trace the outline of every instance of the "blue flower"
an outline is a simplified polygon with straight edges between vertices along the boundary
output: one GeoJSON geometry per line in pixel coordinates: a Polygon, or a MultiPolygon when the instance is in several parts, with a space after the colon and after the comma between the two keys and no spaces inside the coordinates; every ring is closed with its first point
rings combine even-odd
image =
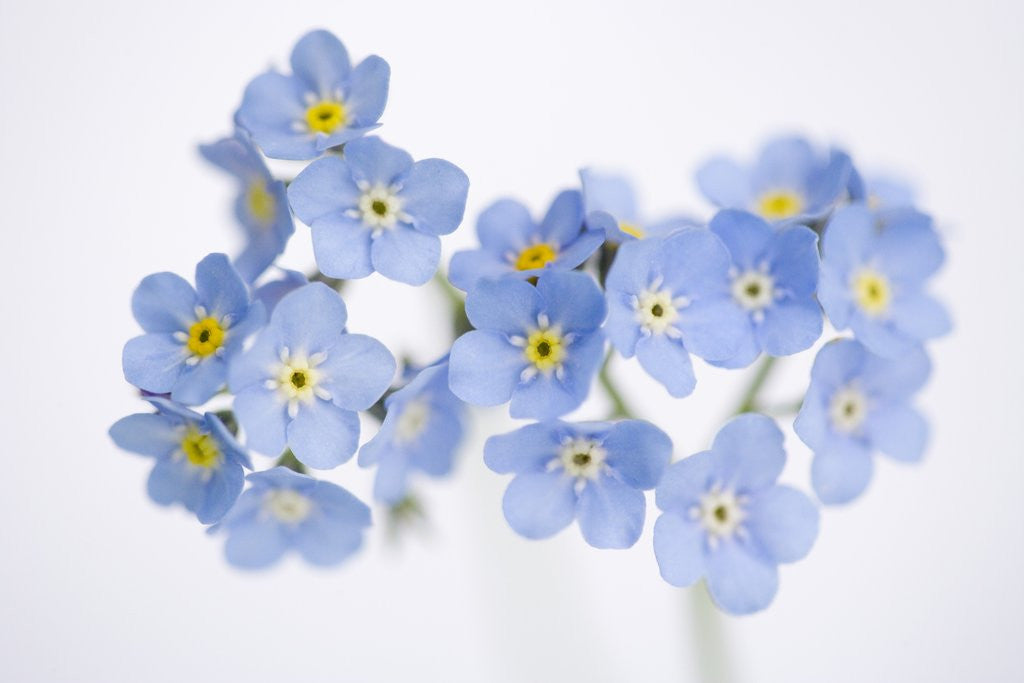
{"type": "Polygon", "coordinates": [[[226,381],[228,362],[242,347],[242,342],[266,320],[262,304],[252,303],[245,283],[223,254],[210,254],[196,266],[195,289],[185,280],[176,274],[165,272],[146,276],[132,296],[132,310],[135,318],[146,333],[129,341],[124,347],[122,359],[125,380],[143,390],[155,394],[169,394],[174,401],[188,405],[202,404],[219,391],[226,381]]]}
{"type": "Polygon", "coordinates": [[[762,148],[758,161],[752,168],[745,168],[730,159],[719,157],[707,162],[698,170],[697,180],[700,190],[712,203],[721,208],[746,209],[770,221],[809,222],[825,216],[845,194],[852,167],[849,155],[833,148],[827,156],[819,153],[804,139],[795,137],[772,140],[762,148]]]}
{"type": "Polygon", "coordinates": [[[854,202],[863,202],[871,209],[877,211],[885,211],[891,209],[903,209],[915,207],[915,193],[912,187],[903,181],[880,176],[864,178],[855,168],[850,176],[847,188],[850,200],[854,202]]]}
{"type": "Polygon", "coordinates": [[[715,365],[731,368],[745,367],[755,360],[762,350],[772,356],[790,355],[809,348],[821,335],[823,324],[821,309],[815,297],[819,271],[818,241],[817,234],[806,226],[796,225],[776,229],[762,219],[745,211],[722,210],[712,220],[708,227],[728,247],[732,260],[730,291],[734,302],[748,317],[747,329],[737,354],[723,361],[714,361],[715,365]]]}
{"type": "Polygon", "coordinates": [[[345,333],[347,313],[341,296],[322,283],[311,283],[285,296],[275,308],[268,325],[257,336],[251,348],[232,363],[229,378],[230,390],[235,393],[234,410],[245,433],[248,447],[269,455],[278,455],[287,447],[307,466],[319,469],[332,468],[347,460],[356,450],[359,432],[358,411],[370,407],[388,387],[395,373],[395,362],[391,354],[379,341],[367,336],[345,333]]]}
{"type": "Polygon", "coordinates": [[[245,134],[240,132],[208,145],[200,145],[199,150],[204,158],[234,176],[239,183],[239,193],[235,203],[235,214],[246,233],[247,245],[234,261],[235,267],[246,281],[252,283],[266,270],[285,249],[288,240],[294,231],[294,226],[286,198],[284,182],[274,180],[260,154],[245,134]]]}
{"type": "Polygon", "coordinates": [[[532,539],[551,537],[577,519],[585,541],[595,548],[628,548],[637,542],[643,528],[646,504],[643,490],[656,486],[671,458],[672,444],[668,436],[652,424],[637,419],[614,423],[568,423],[557,421],[531,424],[508,434],[493,436],[485,444],[484,460],[494,472],[515,474],[504,495],[503,508],[506,520],[517,533],[532,539]]]}
{"type": "Polygon", "coordinates": [[[812,482],[818,498],[826,504],[845,503],[859,496],[868,485],[873,471],[872,452],[879,451],[899,461],[916,462],[923,456],[928,436],[928,424],[910,405],[910,399],[926,382],[931,370],[930,362],[923,349],[917,347],[894,359],[886,359],[873,354],[857,341],[844,339],[829,343],[817,354],[811,373],[811,383],[794,426],[797,434],[813,451],[812,482]]]}
{"type": "Polygon", "coordinates": [[[391,279],[418,286],[429,280],[436,270],[440,254],[440,235],[449,234],[459,226],[464,212],[469,182],[465,174],[451,163],[438,159],[415,161],[404,151],[371,137],[346,144],[344,158],[326,157],[311,163],[289,187],[288,196],[296,215],[312,228],[313,246],[318,266],[325,275],[340,278],[363,278],[376,271],[391,279]]]}
{"type": "Polygon", "coordinates": [[[586,396],[601,359],[604,343],[600,328],[606,314],[606,307],[599,288],[589,275],[576,272],[549,271],[539,276],[536,287],[517,279],[481,280],[466,299],[466,314],[476,329],[461,336],[453,345],[450,358],[450,387],[454,394],[468,403],[486,406],[501,404],[511,399],[510,411],[511,417],[543,419],[560,416],[578,407],[586,396]]]}
{"type": "Polygon", "coordinates": [[[307,278],[302,272],[284,269],[280,269],[282,276],[277,279],[268,281],[256,288],[253,293],[254,300],[259,301],[263,304],[268,314],[270,314],[283,297],[309,283],[307,278]]]}
{"type": "Polygon", "coordinates": [[[580,171],[583,200],[587,226],[605,231],[607,240],[617,243],[630,240],[651,237],[664,237],[680,229],[700,226],[699,221],[686,217],[674,217],[656,222],[649,222],[642,219],[637,209],[636,195],[629,181],[623,176],[602,173],[586,167],[580,171]]]}
{"type": "Polygon", "coordinates": [[[874,353],[889,357],[901,355],[925,340],[943,335],[951,329],[951,322],[943,306],[924,291],[927,279],[937,271],[943,262],[944,253],[929,216],[907,209],[890,212],[882,227],[874,214],[864,205],[851,205],[837,211],[827,225],[823,239],[823,254],[818,296],[832,324],[839,330],[851,328],[856,338],[874,353]]]}
{"type": "Polygon", "coordinates": [[[477,220],[477,234],[482,247],[476,250],[458,252],[451,259],[449,277],[453,285],[469,293],[481,278],[493,278],[511,275],[527,280],[551,269],[570,270],[584,262],[604,241],[604,230],[585,227],[582,200],[579,191],[567,190],[557,195],[544,218],[538,225],[524,205],[512,199],[498,200],[483,211],[477,220]]]}
{"type": "Polygon", "coordinates": [[[416,470],[437,478],[451,473],[454,456],[463,435],[464,404],[451,393],[448,384],[448,362],[447,358],[423,369],[404,387],[389,396],[385,403],[387,413],[378,433],[359,450],[359,465],[363,467],[378,465],[374,485],[374,498],[390,505],[398,504],[407,493],[409,475],[416,470]]]}
{"type": "Polygon", "coordinates": [[[711,596],[720,608],[734,614],[748,614],[768,607],[778,589],[778,564],[799,561],[808,553],[817,536],[819,511],[803,492],[776,483],[786,460],[782,433],[771,419],[759,414],[744,414],[729,421],[718,433],[710,450],[698,453],[669,466],[656,491],[656,503],[663,512],[654,526],[654,549],[662,577],[673,586],[688,586],[705,577],[711,596]]]}
{"type": "Polygon", "coordinates": [[[380,126],[377,122],[384,110],[388,94],[390,67],[381,57],[370,56],[352,69],[345,46],[329,32],[318,29],[303,36],[294,47],[291,56],[292,76],[271,70],[253,79],[246,88],[242,102],[235,116],[236,123],[248,132],[266,155],[274,158],[300,160],[315,158],[326,150],[358,138],[380,126]]]}
{"type": "Polygon", "coordinates": [[[689,395],[696,385],[689,352],[712,361],[723,361],[736,355],[750,327],[749,316],[732,300],[730,275],[731,261],[728,250],[716,235],[706,229],[686,229],[666,238],[631,241],[620,246],[605,283],[609,313],[606,332],[613,345],[626,358],[636,355],[645,371],[664,385],[671,395],[681,397],[689,395]]]}
{"type": "Polygon", "coordinates": [[[244,477],[243,467],[252,469],[248,456],[216,415],[208,413],[204,416],[164,399],[150,398],[158,412],[134,414],[121,419],[109,429],[110,438],[122,449],[154,458],[155,464],[150,474],[147,487],[150,498],[160,505],[181,504],[196,516],[201,523],[208,524],[218,521],[234,503],[242,490],[244,477]]]}
{"type": "Polygon", "coordinates": [[[362,546],[365,529],[371,525],[371,510],[344,488],[282,467],[248,475],[249,486],[223,520],[210,531],[226,530],[225,555],[230,564],[245,569],[262,569],[274,564],[290,549],[294,549],[309,563],[321,566],[336,565],[355,553],[362,546]]]}

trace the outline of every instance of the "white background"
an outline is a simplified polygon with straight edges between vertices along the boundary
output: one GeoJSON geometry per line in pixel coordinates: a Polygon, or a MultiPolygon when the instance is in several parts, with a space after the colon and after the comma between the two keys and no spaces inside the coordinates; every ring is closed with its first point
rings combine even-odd
{"type": "MultiPolygon", "coordinates": [[[[322,25],[338,33],[356,59],[375,52],[390,61],[394,77],[381,135],[419,157],[440,156],[459,164],[473,179],[466,225],[445,241],[446,254],[473,243],[472,221],[487,201],[511,193],[540,210],[586,163],[632,172],[653,213],[677,207],[708,215],[692,184],[699,161],[719,150],[747,157],[770,134],[795,130],[848,146],[862,167],[894,170],[914,180],[945,231],[950,261],[935,286],[955,314],[957,331],[932,347],[937,372],[919,401],[934,425],[933,447],[919,468],[881,462],[869,493],[850,507],[825,510],[819,542],[807,560],[783,569],[781,592],[767,612],[741,619],[721,617],[731,675],[741,681],[1011,681],[1024,675],[1021,648],[1024,590],[1021,306],[1024,254],[1020,215],[1024,164],[1021,2],[630,2],[613,9],[595,3],[297,2],[53,3],[0,1],[0,228],[3,238],[0,421],[0,679],[11,681],[625,681],[698,680],[692,596],[660,581],[647,533],[631,551],[594,551],[571,529],[548,542],[515,538],[500,516],[504,479],[485,470],[479,457],[483,437],[510,427],[500,410],[482,411],[453,480],[425,486],[431,529],[390,544],[379,525],[364,552],[341,569],[316,572],[292,560],[269,574],[242,574],[225,566],[219,545],[182,511],[157,508],[144,497],[148,461],[116,450],[104,433],[113,420],[141,408],[120,376],[120,346],[138,331],[127,307],[133,286],[148,272],[167,269],[187,274],[205,253],[239,246],[229,214],[231,183],[200,163],[194,144],[225,134],[246,81],[271,63],[284,65],[292,43],[306,30],[322,25]]],[[[448,343],[440,294],[430,286],[415,290],[374,276],[348,291],[351,327],[425,360],[448,343]]],[[[697,393],[673,401],[631,362],[615,367],[633,402],[674,436],[678,458],[705,447],[740,389],[742,375],[700,367],[697,393]]],[[[781,401],[805,386],[811,354],[784,363],[770,391],[781,401]]],[[[806,488],[809,455],[788,431],[791,464],[785,479],[806,488]]],[[[366,496],[370,479],[351,462],[329,476],[366,496]]],[[[308,229],[299,225],[287,262],[309,265],[308,229]]],[[[599,398],[579,414],[601,415],[599,398]]]]}

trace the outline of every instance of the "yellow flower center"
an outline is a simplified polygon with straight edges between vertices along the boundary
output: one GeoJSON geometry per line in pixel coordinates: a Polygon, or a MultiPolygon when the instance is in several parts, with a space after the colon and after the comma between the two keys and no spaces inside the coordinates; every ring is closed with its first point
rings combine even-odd
{"type": "Polygon", "coordinates": [[[892,292],[890,284],[885,276],[878,272],[870,269],[863,269],[853,278],[852,287],[856,303],[861,309],[870,315],[877,316],[886,312],[891,302],[892,292]]]}
{"type": "Polygon", "coordinates": [[[215,317],[206,317],[192,324],[189,330],[187,345],[188,350],[196,356],[205,357],[212,355],[223,345],[226,334],[224,329],[215,317]]]}
{"type": "Polygon", "coordinates": [[[328,134],[333,133],[336,129],[345,125],[347,118],[345,107],[341,102],[324,100],[310,106],[306,112],[306,122],[310,131],[328,134]]]}
{"type": "Polygon", "coordinates": [[[250,184],[246,197],[246,204],[249,212],[255,219],[264,224],[269,224],[275,216],[277,207],[275,197],[269,192],[265,182],[261,180],[257,180],[250,184]]]}
{"type": "Polygon", "coordinates": [[[801,195],[791,190],[771,190],[762,194],[757,202],[757,212],[766,219],[773,220],[779,220],[789,218],[801,212],[804,207],[804,201],[801,195]]]}
{"type": "Polygon", "coordinates": [[[634,224],[626,222],[619,222],[618,226],[621,231],[638,239],[642,239],[646,236],[646,232],[641,228],[634,224]]]}
{"type": "Polygon", "coordinates": [[[557,258],[557,253],[555,249],[552,245],[545,243],[534,244],[523,249],[516,260],[515,267],[521,271],[542,268],[557,258]]]}
{"type": "Polygon", "coordinates": [[[528,336],[524,352],[527,359],[541,372],[548,372],[560,365],[565,356],[565,348],[562,335],[556,329],[547,329],[543,330],[535,330],[528,336]]]}
{"type": "Polygon", "coordinates": [[[181,444],[182,449],[189,463],[198,467],[211,468],[219,462],[220,452],[215,441],[211,435],[202,433],[194,426],[190,425],[187,429],[181,444]]]}

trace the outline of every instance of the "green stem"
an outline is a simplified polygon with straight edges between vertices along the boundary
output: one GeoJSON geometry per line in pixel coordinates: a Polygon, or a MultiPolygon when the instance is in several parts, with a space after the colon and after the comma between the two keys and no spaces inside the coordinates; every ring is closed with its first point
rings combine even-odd
{"type": "Polygon", "coordinates": [[[699,675],[697,679],[703,683],[727,683],[733,679],[733,673],[730,666],[731,659],[726,644],[724,629],[725,624],[717,607],[712,600],[705,581],[701,581],[688,592],[692,605],[694,641],[697,671],[699,675]]]}
{"type": "Polygon", "coordinates": [[[318,270],[306,276],[309,283],[316,282],[320,282],[325,284],[340,293],[346,280],[326,276],[318,270]]]}
{"type": "Polygon", "coordinates": [[[618,388],[611,377],[609,370],[610,363],[615,350],[609,350],[599,372],[598,378],[601,385],[612,404],[612,411],[609,419],[621,418],[626,419],[633,419],[635,416],[618,388]]]}
{"type": "Polygon", "coordinates": [[[775,364],[777,359],[771,356],[765,355],[760,361],[733,414],[736,415],[757,410],[760,404],[759,399],[759,395],[775,364]]]}
{"type": "Polygon", "coordinates": [[[275,463],[275,466],[282,466],[304,475],[307,471],[306,467],[299,461],[290,449],[288,449],[281,455],[275,463]]]}
{"type": "Polygon", "coordinates": [[[455,339],[474,328],[469,321],[465,309],[465,299],[461,292],[454,288],[449,282],[445,275],[438,271],[435,275],[433,281],[438,284],[448,301],[452,317],[453,334],[455,339]]]}

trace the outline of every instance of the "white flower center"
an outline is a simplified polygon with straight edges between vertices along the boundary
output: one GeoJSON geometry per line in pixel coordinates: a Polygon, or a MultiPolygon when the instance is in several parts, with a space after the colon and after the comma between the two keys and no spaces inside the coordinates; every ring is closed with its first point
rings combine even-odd
{"type": "Polygon", "coordinates": [[[701,496],[698,504],[691,512],[691,516],[698,520],[708,534],[709,544],[714,547],[721,541],[743,533],[741,525],[746,516],[744,505],[747,501],[730,490],[715,486],[701,496]]]}
{"type": "Polygon", "coordinates": [[[761,270],[749,270],[735,276],[732,281],[731,289],[734,300],[743,308],[751,312],[759,313],[772,304],[775,298],[774,280],[768,273],[761,270]]]}
{"type": "Polygon", "coordinates": [[[358,201],[358,209],[349,211],[349,215],[360,219],[365,226],[376,232],[394,228],[397,222],[401,221],[408,222],[411,218],[402,211],[403,201],[398,192],[399,188],[378,183],[371,185],[362,180],[358,185],[362,193],[358,201]]]}
{"type": "Polygon", "coordinates": [[[272,371],[272,377],[266,381],[266,387],[277,392],[280,399],[287,403],[289,415],[294,418],[301,403],[310,404],[317,398],[331,400],[331,394],[319,384],[323,378],[323,373],[316,369],[327,357],[325,353],[317,353],[307,357],[304,353],[292,355],[288,348],[282,348],[279,356],[280,362],[272,371]]]}
{"type": "Polygon", "coordinates": [[[689,305],[689,300],[684,296],[674,297],[670,289],[661,287],[661,278],[657,278],[649,288],[635,297],[633,304],[636,312],[635,316],[645,334],[665,334],[674,338],[681,336],[678,330],[673,324],[679,317],[679,310],[689,305]]]}
{"type": "Polygon", "coordinates": [[[579,478],[596,479],[600,473],[607,455],[605,449],[596,441],[583,437],[578,437],[565,440],[559,452],[559,459],[563,468],[569,475],[579,478]]]}
{"type": "Polygon", "coordinates": [[[399,441],[408,442],[415,440],[424,430],[429,420],[431,412],[429,404],[424,399],[414,399],[406,404],[403,408],[396,425],[396,435],[399,441]]]}
{"type": "Polygon", "coordinates": [[[861,427],[866,418],[868,410],[868,401],[863,392],[852,386],[848,386],[839,390],[832,396],[829,406],[829,415],[834,428],[841,433],[848,434],[855,432],[861,427]]]}
{"type": "Polygon", "coordinates": [[[309,498],[291,489],[279,489],[268,492],[263,500],[265,510],[273,517],[282,523],[293,524],[299,523],[306,519],[312,511],[313,503],[309,498]]]}

